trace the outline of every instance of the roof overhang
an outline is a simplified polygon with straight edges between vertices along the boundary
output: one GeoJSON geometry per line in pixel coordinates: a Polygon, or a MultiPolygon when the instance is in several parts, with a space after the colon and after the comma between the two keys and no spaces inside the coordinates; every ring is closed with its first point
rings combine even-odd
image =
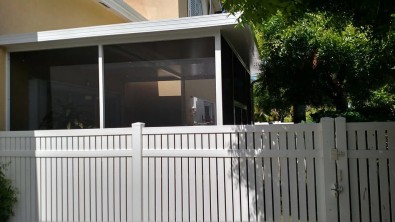
{"type": "Polygon", "coordinates": [[[166,40],[204,37],[213,36],[221,33],[228,41],[242,60],[251,74],[259,72],[252,64],[256,63],[259,59],[253,35],[249,27],[235,27],[238,23],[237,16],[226,14],[217,14],[213,15],[199,16],[165,20],[137,22],[77,28],[69,29],[45,31],[23,34],[0,36],[0,46],[5,48],[9,51],[25,51],[43,49],[72,47],[81,46],[113,44],[118,43],[159,41],[166,40]]]}

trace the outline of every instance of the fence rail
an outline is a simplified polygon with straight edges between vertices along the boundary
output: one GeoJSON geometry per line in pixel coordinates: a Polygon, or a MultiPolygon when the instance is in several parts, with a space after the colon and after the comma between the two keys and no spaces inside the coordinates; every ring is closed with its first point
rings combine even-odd
{"type": "Polygon", "coordinates": [[[395,123],[346,123],[343,118],[332,119],[325,118],[316,124],[296,124],[248,126],[211,126],[146,128],[142,123],[133,124],[132,128],[111,129],[38,131],[24,132],[0,132],[0,162],[10,163],[6,174],[18,189],[19,193],[16,214],[12,221],[393,221],[395,217],[395,123]]]}

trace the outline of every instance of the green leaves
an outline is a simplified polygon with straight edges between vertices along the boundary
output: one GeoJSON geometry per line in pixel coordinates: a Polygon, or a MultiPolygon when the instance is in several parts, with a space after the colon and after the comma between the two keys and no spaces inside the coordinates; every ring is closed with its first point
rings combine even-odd
{"type": "Polygon", "coordinates": [[[8,221],[11,216],[15,214],[13,210],[14,206],[17,201],[16,194],[17,196],[17,192],[15,189],[12,185],[10,180],[5,177],[4,171],[7,166],[6,164],[1,164],[0,167],[0,221],[8,221]]]}
{"type": "MultiPolygon", "coordinates": [[[[261,87],[265,89],[265,95],[255,94],[265,100],[260,104],[271,104],[270,108],[266,105],[265,109],[268,114],[274,109],[278,110],[288,106],[287,111],[290,106],[305,105],[316,106],[319,113],[321,107],[334,107],[337,113],[347,113],[352,111],[352,116],[359,116],[363,119],[375,118],[367,113],[370,107],[380,107],[388,113],[392,113],[391,106],[384,106],[383,100],[391,101],[388,96],[379,96],[376,92],[387,82],[394,82],[395,75],[390,79],[391,69],[395,63],[394,55],[395,45],[395,39],[393,33],[384,40],[379,40],[373,37],[370,26],[358,27],[353,24],[352,18],[342,14],[334,14],[326,12],[312,12],[287,18],[282,12],[278,12],[266,21],[257,30],[262,39],[260,47],[263,60],[262,73],[259,79],[261,87]],[[381,102],[371,103],[367,102],[375,98],[381,102]]],[[[388,119],[395,119],[395,114],[391,115],[384,115],[388,119]]],[[[386,92],[391,93],[388,89],[386,92]]]]}

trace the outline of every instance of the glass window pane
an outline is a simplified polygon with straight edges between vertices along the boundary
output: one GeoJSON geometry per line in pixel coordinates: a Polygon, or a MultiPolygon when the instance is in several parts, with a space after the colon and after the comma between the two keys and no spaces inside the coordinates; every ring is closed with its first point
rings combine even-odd
{"type": "Polygon", "coordinates": [[[11,124],[11,130],[57,129],[82,128],[92,128],[99,127],[99,120],[98,79],[98,51],[97,47],[85,47],[81,48],[76,48],[10,53],[10,68],[11,124]]]}
{"type": "Polygon", "coordinates": [[[104,67],[106,127],[128,127],[134,122],[144,122],[148,126],[166,126],[212,124],[216,124],[215,109],[215,70],[214,47],[214,38],[201,38],[197,39],[155,42],[124,44],[104,46],[104,67]]]}

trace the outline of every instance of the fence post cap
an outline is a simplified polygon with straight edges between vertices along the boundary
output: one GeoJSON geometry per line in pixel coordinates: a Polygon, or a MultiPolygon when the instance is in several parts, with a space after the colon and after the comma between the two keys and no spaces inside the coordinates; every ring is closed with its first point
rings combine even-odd
{"type": "Polygon", "coordinates": [[[320,123],[321,122],[333,121],[334,119],[335,118],[327,117],[323,117],[320,119],[320,123]]]}
{"type": "Polygon", "coordinates": [[[346,118],[341,116],[337,117],[334,119],[337,121],[346,121],[346,118]]]}
{"type": "Polygon", "coordinates": [[[145,123],[139,122],[135,122],[137,123],[132,123],[131,126],[134,127],[144,127],[145,125],[145,123]]]}

